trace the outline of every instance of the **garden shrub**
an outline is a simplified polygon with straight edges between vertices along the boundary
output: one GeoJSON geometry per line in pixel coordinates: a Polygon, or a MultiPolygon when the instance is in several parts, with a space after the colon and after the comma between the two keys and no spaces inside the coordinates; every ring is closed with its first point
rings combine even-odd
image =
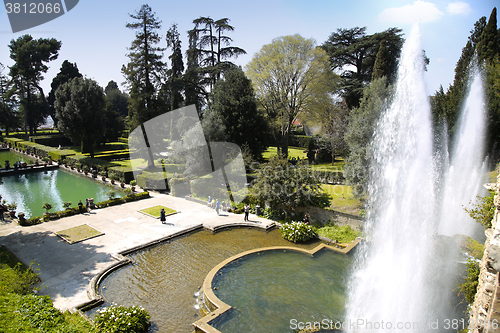
{"type": "Polygon", "coordinates": [[[311,136],[301,135],[293,135],[293,134],[289,136],[289,146],[297,147],[306,148],[309,146],[309,143],[312,138],[311,136]]]}
{"type": "Polygon", "coordinates": [[[152,173],[144,172],[137,176],[137,185],[145,189],[169,189],[167,179],[169,175],[167,173],[161,172],[152,173]]]}
{"type": "Polygon", "coordinates": [[[348,243],[360,236],[360,232],[353,229],[349,225],[341,226],[329,225],[320,228],[316,231],[321,236],[326,237],[330,239],[338,241],[340,243],[348,243]]]}
{"type": "Polygon", "coordinates": [[[26,220],[21,223],[21,219],[20,221],[20,225],[23,226],[30,226],[38,224],[42,223],[41,222],[41,217],[39,216],[34,216],[26,220]]]}
{"type": "Polygon", "coordinates": [[[9,267],[9,265],[4,263],[0,263],[0,290],[3,292],[8,292],[23,295],[31,294],[35,288],[34,285],[40,281],[35,269],[33,268],[34,264],[31,264],[29,268],[18,261],[13,267],[9,267]]]}
{"type": "Polygon", "coordinates": [[[53,307],[52,301],[49,296],[24,295],[26,296],[21,297],[18,304],[18,313],[28,321],[31,327],[40,329],[40,330],[49,332],[54,331],[56,327],[64,323],[64,317],[60,311],[53,307]]]}
{"type": "Polygon", "coordinates": [[[183,197],[191,193],[190,187],[189,184],[189,178],[175,177],[170,179],[169,185],[171,192],[172,196],[183,197]]]}
{"type": "Polygon", "coordinates": [[[94,329],[96,333],[140,333],[146,333],[150,325],[149,321],[150,317],[146,310],[141,307],[134,306],[130,307],[111,305],[111,306],[98,311],[94,320],[94,329]]]}
{"type": "Polygon", "coordinates": [[[494,193],[490,192],[489,196],[484,197],[478,196],[476,197],[476,201],[472,206],[470,209],[464,208],[467,213],[477,222],[483,225],[486,230],[492,227],[492,222],[495,212],[494,197],[494,193]]]}
{"type": "Polygon", "coordinates": [[[301,242],[305,242],[317,236],[315,229],[310,225],[306,224],[302,222],[294,222],[290,223],[286,223],[281,226],[280,231],[283,238],[289,241],[296,243],[301,242]]]}
{"type": "Polygon", "coordinates": [[[120,166],[114,166],[108,168],[108,177],[117,181],[121,182],[128,183],[133,180],[134,180],[134,175],[132,170],[130,167],[120,166]]]}
{"type": "Polygon", "coordinates": [[[460,285],[459,295],[464,295],[465,299],[469,304],[473,303],[477,291],[480,269],[478,261],[473,259],[469,259],[466,265],[467,267],[467,275],[464,280],[460,285]]]}

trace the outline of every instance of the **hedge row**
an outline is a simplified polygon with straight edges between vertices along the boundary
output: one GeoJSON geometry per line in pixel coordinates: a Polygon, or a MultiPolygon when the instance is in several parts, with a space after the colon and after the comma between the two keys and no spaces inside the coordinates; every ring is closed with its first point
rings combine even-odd
{"type": "Polygon", "coordinates": [[[162,172],[156,172],[152,173],[148,172],[144,172],[137,176],[137,185],[142,188],[147,189],[165,190],[169,190],[169,186],[167,181],[172,175],[168,173],[162,172]]]}
{"type": "Polygon", "coordinates": [[[50,158],[55,161],[66,158],[68,156],[74,155],[74,153],[67,151],[39,144],[34,142],[26,141],[17,138],[9,137],[5,138],[5,142],[12,148],[17,148],[24,151],[29,154],[34,154],[43,158],[44,157],[50,158]]]}
{"type": "MultiPolygon", "coordinates": [[[[29,219],[19,220],[19,224],[22,226],[29,226],[41,223],[42,219],[45,220],[54,220],[65,217],[76,215],[80,213],[79,207],[74,207],[64,210],[53,213],[50,213],[42,218],[38,216],[32,217],[29,219]]],[[[128,202],[135,201],[148,198],[150,197],[149,192],[139,192],[137,193],[133,193],[126,196],[120,198],[116,198],[96,203],[95,204],[96,208],[102,208],[122,204],[128,202]]]]}
{"type": "Polygon", "coordinates": [[[309,146],[310,141],[312,138],[311,136],[301,135],[290,135],[289,138],[289,146],[295,147],[299,147],[307,149],[309,146]]]}
{"type": "Polygon", "coordinates": [[[49,135],[45,135],[31,136],[29,137],[29,141],[37,143],[43,145],[47,146],[56,147],[59,145],[63,146],[70,145],[71,141],[62,135],[60,134],[47,134],[49,135]]]}

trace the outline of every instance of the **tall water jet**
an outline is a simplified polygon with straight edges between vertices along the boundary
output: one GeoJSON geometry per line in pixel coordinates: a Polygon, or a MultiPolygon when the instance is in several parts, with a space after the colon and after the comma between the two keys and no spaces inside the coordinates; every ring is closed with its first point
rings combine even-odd
{"type": "Polygon", "coordinates": [[[423,78],[424,67],[418,26],[412,30],[402,50],[395,95],[391,106],[381,115],[371,146],[373,158],[370,170],[369,201],[366,229],[368,241],[359,251],[349,291],[346,320],[349,324],[348,331],[376,331],[383,332],[393,329],[410,332],[427,331],[444,331],[454,322],[464,323],[461,311],[450,316],[453,305],[449,298],[457,282],[459,250],[449,236],[460,234],[471,235],[474,228],[473,223],[462,208],[479,193],[484,166],[484,135],[485,117],[484,94],[481,76],[478,70],[474,72],[456,133],[453,148],[448,150],[446,139],[440,143],[442,147],[433,153],[433,137],[430,118],[430,108],[423,78]],[[451,150],[451,160],[447,158],[451,150]]]}
{"type": "Polygon", "coordinates": [[[455,140],[451,154],[450,166],[445,175],[444,182],[444,187],[440,215],[439,234],[450,236],[461,234],[473,237],[477,224],[464,211],[463,206],[468,206],[469,202],[474,200],[477,195],[481,194],[482,179],[485,172],[484,154],[485,122],[486,117],[482,76],[478,68],[474,66],[471,82],[459,121],[455,140]]]}
{"type": "Polygon", "coordinates": [[[435,179],[433,155],[433,138],[430,117],[430,109],[423,75],[424,71],[423,52],[421,48],[419,26],[414,26],[402,50],[394,99],[391,106],[382,114],[373,138],[372,149],[373,160],[370,168],[369,201],[366,229],[368,243],[360,250],[349,293],[349,300],[347,308],[347,319],[358,324],[350,327],[350,331],[385,331],[392,328],[379,326],[383,323],[396,326],[398,322],[409,325],[408,331],[423,330],[413,326],[426,323],[429,317],[428,308],[428,279],[430,263],[432,258],[433,235],[436,229],[434,214],[434,185],[435,179]]]}

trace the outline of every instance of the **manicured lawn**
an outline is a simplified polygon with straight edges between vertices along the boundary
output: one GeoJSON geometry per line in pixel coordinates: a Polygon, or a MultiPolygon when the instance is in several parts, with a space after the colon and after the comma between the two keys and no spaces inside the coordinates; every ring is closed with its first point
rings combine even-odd
{"type": "Polygon", "coordinates": [[[157,205],[157,206],[146,208],[139,211],[155,217],[159,219],[160,215],[161,208],[164,208],[166,213],[166,216],[176,213],[177,211],[167,207],[161,205],[157,205]]]}
{"type": "MultiPolygon", "coordinates": [[[[303,151],[307,151],[306,150],[305,148],[295,147],[289,147],[288,158],[290,159],[293,157],[297,158],[300,157],[300,159],[307,159],[307,154],[303,151]]],[[[268,160],[271,157],[277,155],[277,147],[269,147],[263,154],[263,158],[268,160]]]]}
{"type": "Polygon", "coordinates": [[[359,215],[359,214],[363,208],[363,203],[360,199],[356,199],[352,193],[352,187],[348,185],[337,185],[323,184],[321,185],[325,192],[331,196],[331,208],[335,210],[355,215],[359,215]]]}
{"type": "Polygon", "coordinates": [[[56,232],[56,234],[70,244],[76,243],[88,239],[99,236],[105,234],[98,230],[86,224],[85,224],[63,230],[56,232]]]}

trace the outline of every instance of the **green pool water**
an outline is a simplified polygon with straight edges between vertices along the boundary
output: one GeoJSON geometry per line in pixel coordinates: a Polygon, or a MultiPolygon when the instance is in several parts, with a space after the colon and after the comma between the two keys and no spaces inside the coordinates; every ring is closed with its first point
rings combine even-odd
{"type": "Polygon", "coordinates": [[[5,161],[8,160],[10,164],[12,168],[14,164],[16,162],[25,162],[29,164],[31,164],[35,162],[35,158],[27,156],[23,154],[19,154],[11,151],[0,151],[0,167],[3,168],[5,167],[5,161]]]}
{"type": "MultiPolygon", "coordinates": [[[[238,228],[213,233],[203,230],[191,233],[168,242],[136,253],[130,256],[134,263],[118,270],[106,277],[99,287],[99,292],[106,299],[105,307],[112,302],[126,306],[141,305],[150,313],[154,331],[163,332],[193,332],[192,323],[202,317],[198,294],[205,278],[212,268],[227,258],[251,249],[272,246],[289,246],[312,249],[321,243],[316,241],[303,245],[295,244],[282,239],[279,230],[264,231],[254,228],[238,228]]],[[[279,330],[287,325],[292,316],[299,318],[334,316],[342,314],[344,307],[344,277],[352,257],[331,252],[320,252],[314,257],[290,251],[284,257],[263,255],[255,259],[264,260],[252,263],[253,259],[240,261],[234,273],[248,275],[250,280],[242,282],[218,280],[218,285],[224,294],[219,295],[222,300],[238,309],[228,321],[218,328],[223,332],[291,332],[291,330],[279,330]],[[258,324],[248,327],[249,323],[263,312],[277,313],[289,307],[289,312],[283,312],[278,321],[271,317],[262,317],[258,324]],[[262,297],[252,301],[252,295],[262,297]],[[311,286],[317,288],[312,295],[311,286]],[[258,281],[264,282],[260,289],[258,281]],[[235,295],[225,298],[234,291],[235,295]],[[238,326],[238,322],[248,326],[238,326]],[[303,306],[309,310],[304,313],[303,306]],[[276,267],[279,275],[275,275],[276,267]],[[285,286],[293,286],[287,290],[285,286]],[[280,297],[273,301],[274,296],[280,297]],[[240,271],[241,267],[247,271],[240,271]]],[[[228,274],[223,277],[233,279],[228,274]]]]}
{"type": "MultiPolygon", "coordinates": [[[[92,180],[58,169],[59,170],[42,171],[16,175],[11,175],[0,177],[0,193],[3,199],[9,203],[13,202],[17,204],[17,213],[24,212],[27,218],[34,216],[42,216],[45,211],[42,207],[46,201],[54,207],[49,212],[56,212],[64,209],[62,204],[69,201],[72,202],[72,206],[77,206],[79,199],[85,204],[85,198],[94,198],[94,202],[100,202],[108,199],[107,193],[112,188],[92,180]]],[[[124,195],[122,191],[116,190],[116,196],[120,197],[124,195]]],[[[2,161],[2,155],[0,155],[0,161],[2,161]]]]}
{"type": "Polygon", "coordinates": [[[222,332],[292,332],[309,326],[326,329],[335,329],[335,323],[342,324],[346,300],[347,277],[352,257],[327,250],[322,250],[312,257],[307,254],[286,250],[288,251],[268,251],[244,257],[236,262],[223,268],[212,284],[214,291],[218,298],[235,308],[228,317],[213,326],[222,332]]]}

